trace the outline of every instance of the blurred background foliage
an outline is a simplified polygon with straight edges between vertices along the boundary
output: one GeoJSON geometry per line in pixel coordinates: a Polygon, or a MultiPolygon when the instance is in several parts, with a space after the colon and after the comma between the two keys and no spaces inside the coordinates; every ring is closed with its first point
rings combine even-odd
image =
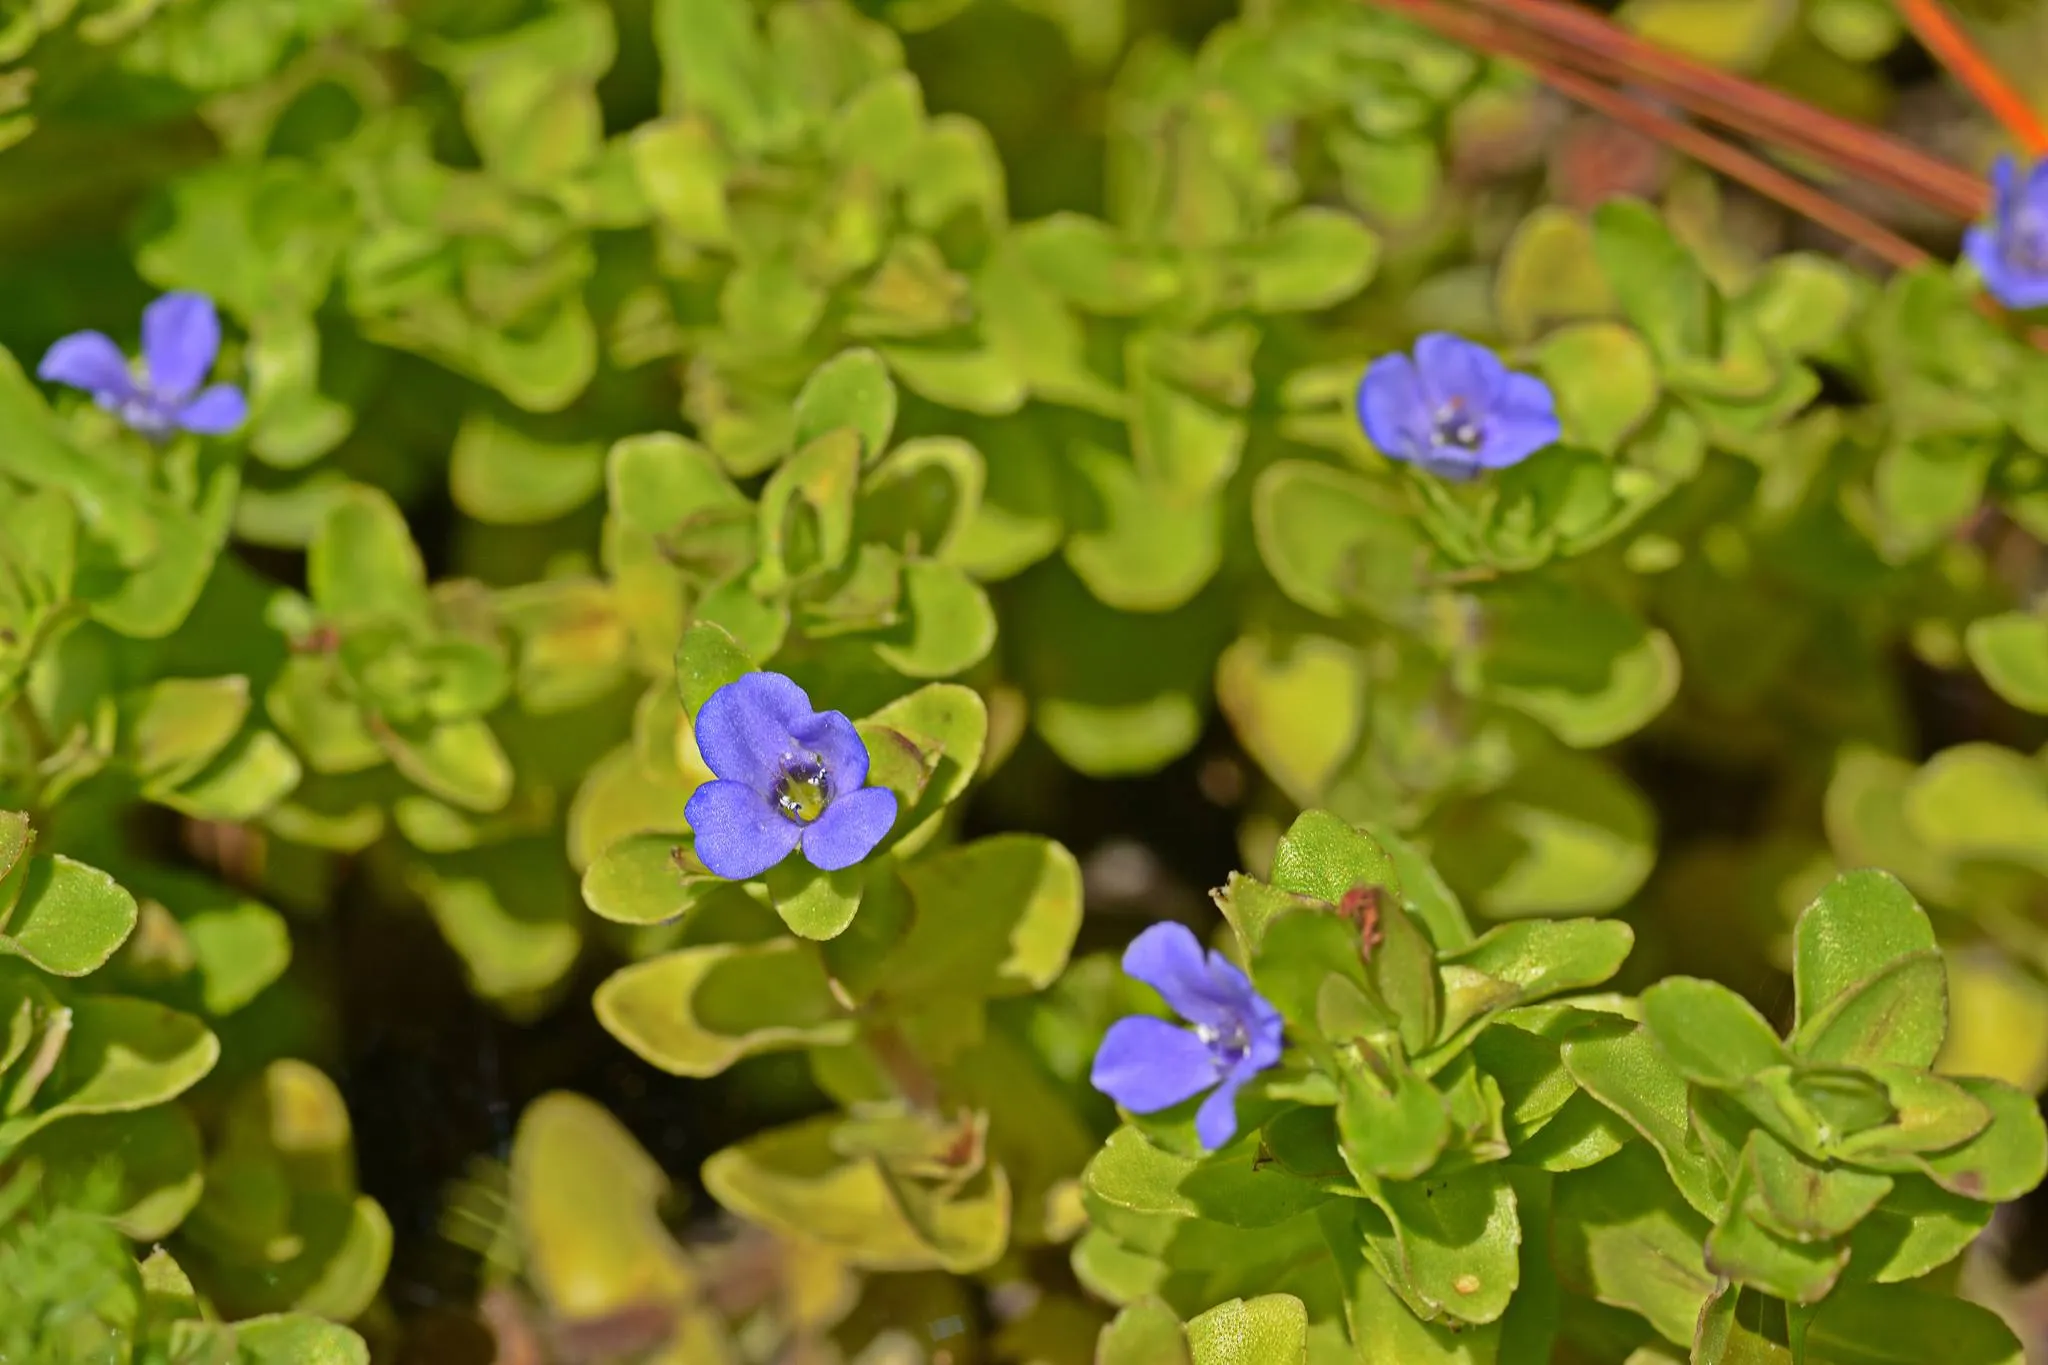
{"type": "MultiPolygon", "coordinates": [[[[1068,1257],[1091,1218],[1078,1177],[1116,1121],[1085,1073],[1107,1022],[1141,1004],[1112,955],[1147,918],[1215,925],[1202,894],[1239,868],[1264,876],[1295,813],[1316,806],[1413,847],[1478,922],[1607,915],[1635,932],[1621,990],[1681,971],[1719,979],[1787,1023],[1794,914],[1844,869],[1886,867],[1929,909],[1948,953],[1953,1016],[1939,1068],[2039,1092],[2048,1080],[2048,356],[1974,306],[1971,280],[1938,264],[1900,272],[1497,63],[1356,0],[4,0],[0,5],[0,689],[0,1070],[0,1253],[66,1284],[83,1336],[22,1359],[86,1359],[121,1332],[167,1359],[361,1359],[347,1322],[390,1360],[1086,1361],[1112,1311],[1068,1257]],[[759,663],[862,721],[909,813],[875,863],[742,891],[691,866],[680,810],[704,769],[677,651],[713,680],[759,663]],[[1350,406],[1365,364],[1432,328],[1472,335],[1554,387],[1565,442],[1483,484],[1439,484],[1371,450],[1350,406]],[[237,438],[153,446],[24,374],[58,336],[92,326],[130,345],[142,305],[166,289],[215,298],[253,415],[237,438]]],[[[2000,143],[1879,0],[1627,0],[1614,17],[1631,30],[1981,169],[2000,143]]],[[[1963,1280],[2021,1325],[2048,1234],[2012,1203],[1963,1280]]],[[[2041,6],[1974,0],[1959,12],[2023,85],[2048,37],[2041,6]]],[[[1946,261],[1963,224],[1820,172],[1835,194],[1946,261]]],[[[1588,1325],[1572,1346],[1593,1361],[1636,1336],[1588,1325]]]]}

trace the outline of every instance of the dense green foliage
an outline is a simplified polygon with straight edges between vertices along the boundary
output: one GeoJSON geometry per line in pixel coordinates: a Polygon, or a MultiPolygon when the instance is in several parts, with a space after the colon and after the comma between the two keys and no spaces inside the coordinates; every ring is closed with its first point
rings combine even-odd
{"type": "MultiPolygon", "coordinates": [[[[543,1031],[581,1011],[675,1086],[800,1091],[799,1117],[724,1146],[700,1171],[728,1236],[676,1231],[669,1173],[603,1105],[559,1090],[534,1100],[444,1211],[507,1361],[1100,1360],[1105,1365],[2015,1362],[2017,1339],[1956,1286],[1964,1250],[2048,1169],[2036,1094],[2048,1077],[2048,637],[2037,538],[2048,537],[2048,354],[1979,309],[1967,270],[1880,274],[1752,232],[1697,170],[1585,211],[1552,201],[1535,152],[1552,105],[1534,83],[1353,0],[1245,0],[1240,10],[1091,0],[33,0],[0,9],[0,337],[0,1360],[273,1364],[403,1358],[409,1322],[381,1291],[404,1229],[433,1222],[361,1191],[351,1122],[330,957],[306,951],[370,904],[428,915],[488,1007],[543,1031]],[[1122,1115],[1088,1081],[1105,1029],[1161,1003],[1118,970],[1116,925],[1083,914],[1083,855],[1020,820],[1090,783],[1196,770],[1239,834],[1214,939],[1285,1019],[1288,1053],[1242,1093],[1235,1139],[1203,1152],[1189,1105],[1122,1115]],[[707,872],[682,813],[708,770],[693,724],[718,687],[763,669],[854,719],[899,818],[869,858],[831,873],[794,858],[743,884],[707,872]],[[1433,329],[1475,337],[1552,388],[1564,439],[1496,475],[1447,483],[1371,448],[1353,406],[1366,364],[1433,329]],[[147,439],[93,400],[31,377],[58,337],[98,328],[132,352],[141,308],[164,290],[213,298],[229,333],[215,377],[247,390],[250,420],[232,436],[147,439]],[[1912,709],[1931,676],[1989,720],[1928,725],[1912,709]],[[1697,790],[1728,779],[1738,818],[1700,819],[1697,790]]],[[[1860,91],[1898,34],[1880,5],[1832,0],[1713,30],[1735,66],[1795,52],[1860,91]]],[[[1639,26],[1684,44],[1684,5],[1645,3],[1639,26]]]]}

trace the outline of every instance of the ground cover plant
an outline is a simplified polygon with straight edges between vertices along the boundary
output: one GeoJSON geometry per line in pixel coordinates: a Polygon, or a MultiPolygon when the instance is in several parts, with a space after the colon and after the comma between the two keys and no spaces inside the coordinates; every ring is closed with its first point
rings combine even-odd
{"type": "Polygon", "coordinates": [[[0,0],[0,1161],[0,1360],[27,1364],[932,1365],[2015,1365],[2048,1358],[2040,1187],[2048,1165],[2048,328],[2048,141],[2033,62],[2048,13],[2021,0],[1632,0],[1603,11],[1525,0],[0,0]]]}

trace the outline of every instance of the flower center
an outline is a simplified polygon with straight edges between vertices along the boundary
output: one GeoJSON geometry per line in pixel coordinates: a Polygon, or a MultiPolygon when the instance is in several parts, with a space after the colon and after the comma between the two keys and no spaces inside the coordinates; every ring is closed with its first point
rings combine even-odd
{"type": "Polygon", "coordinates": [[[1233,1066],[1244,1059],[1249,1051],[1249,1038],[1246,1030],[1242,1024],[1233,1024],[1226,1029],[1204,1024],[1195,1027],[1195,1034],[1218,1058],[1225,1066],[1233,1066]]]}
{"type": "Polygon", "coordinates": [[[812,755],[785,755],[783,762],[783,772],[774,789],[778,805],[786,817],[804,824],[814,822],[824,811],[830,800],[830,781],[822,764],[812,755]]]}
{"type": "Polygon", "coordinates": [[[1476,454],[1483,442],[1483,430],[1477,417],[1467,408],[1463,399],[1453,398],[1439,407],[1433,415],[1432,442],[1437,448],[1454,450],[1467,454],[1476,454]]]}
{"type": "Polygon", "coordinates": [[[2011,264],[2023,270],[2048,273],[2048,214],[2023,208],[2013,214],[2004,244],[2005,254],[2011,264]]]}

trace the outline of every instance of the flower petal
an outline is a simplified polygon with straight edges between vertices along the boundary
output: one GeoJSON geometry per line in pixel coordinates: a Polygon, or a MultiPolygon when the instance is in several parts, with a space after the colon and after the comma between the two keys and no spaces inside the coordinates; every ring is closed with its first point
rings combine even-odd
{"type": "Polygon", "coordinates": [[[827,710],[792,728],[792,737],[804,748],[818,755],[823,764],[834,792],[849,792],[865,786],[870,764],[869,751],[852,723],[843,713],[827,710]]]}
{"type": "Polygon", "coordinates": [[[1189,1099],[1221,1080],[1222,1067],[1209,1047],[1189,1031],[1150,1016],[1132,1016],[1116,1021],[1108,1030],[1093,1062],[1090,1083],[1128,1110],[1141,1114],[1154,1113],[1189,1099]]]}
{"type": "Polygon", "coordinates": [[[204,435],[223,435],[238,429],[247,418],[247,403],[240,389],[228,384],[215,384],[203,390],[175,413],[175,424],[189,431],[204,435]]]}
{"type": "Polygon", "coordinates": [[[2019,311],[2048,306],[2048,274],[2038,274],[2019,269],[2008,262],[2004,253],[2002,240],[1994,230],[1980,227],[1966,229],[1962,249],[1982,279],[1986,290],[2005,307],[2019,311]]]}
{"type": "Polygon", "coordinates": [[[1284,1049],[1284,1022],[1278,1010],[1263,997],[1254,994],[1252,1015],[1247,1028],[1249,1047],[1246,1056],[1237,1069],[1246,1079],[1279,1063],[1284,1049]]]}
{"type": "Polygon", "coordinates": [[[1125,974],[1154,988],[1171,1008],[1193,1023],[1227,1029],[1237,1023],[1237,1013],[1228,994],[1219,988],[1195,934],[1182,923],[1164,922],[1149,926],[1130,943],[1121,962],[1125,974]]]}
{"type": "Polygon", "coordinates": [[[111,339],[98,331],[81,331],[61,338],[47,350],[36,372],[40,379],[108,397],[117,402],[132,395],[134,387],[127,359],[111,339]]]}
{"type": "Polygon", "coordinates": [[[815,866],[828,872],[855,865],[869,854],[889,832],[897,816],[896,794],[884,787],[865,787],[833,797],[817,820],[801,831],[801,846],[805,857],[815,866]]]}
{"type": "Polygon", "coordinates": [[[1358,416],[1368,438],[1383,455],[1396,460],[1412,460],[1427,446],[1430,415],[1412,363],[1407,355],[1398,353],[1380,357],[1370,364],[1357,393],[1358,416]]]}
{"type": "Polygon", "coordinates": [[[1424,399],[1431,411],[1454,399],[1462,400],[1472,414],[1485,421],[1509,373],[1504,364],[1492,350],[1451,333],[1434,332],[1420,336],[1414,346],[1416,370],[1424,399]]]}
{"type": "Polygon", "coordinates": [[[762,793],[770,792],[782,775],[783,757],[795,751],[794,731],[814,717],[807,696],[797,684],[782,674],[755,671],[717,689],[698,711],[695,722],[695,736],[704,761],[718,778],[744,783],[762,793]]]}
{"type": "Polygon", "coordinates": [[[1995,222],[2003,223],[2010,215],[2013,208],[2018,182],[2017,164],[2014,157],[2009,154],[2001,154],[1994,162],[1991,175],[1993,194],[1992,216],[1995,222]]]}
{"type": "Polygon", "coordinates": [[[693,834],[696,855],[713,874],[733,881],[754,878],[782,861],[797,846],[803,828],[785,817],[767,797],[747,784],[722,780],[699,785],[686,803],[685,818],[693,834]]]}
{"type": "Polygon", "coordinates": [[[197,391],[214,364],[220,346],[221,330],[214,304],[204,295],[187,292],[165,294],[145,309],[143,319],[143,351],[152,389],[169,404],[178,405],[197,391]]]}
{"type": "Polygon", "coordinates": [[[1485,438],[1475,458],[1481,467],[1498,469],[1514,465],[1539,450],[1556,443],[1562,433],[1550,388],[1541,380],[1528,374],[1508,373],[1485,425],[1485,438]]]}
{"type": "Polygon", "coordinates": [[[1234,1073],[1222,1081],[1198,1109],[1195,1126],[1197,1136],[1205,1150],[1213,1152],[1228,1144],[1235,1135],[1238,1127],[1235,1103],[1243,1078],[1234,1073]]]}

